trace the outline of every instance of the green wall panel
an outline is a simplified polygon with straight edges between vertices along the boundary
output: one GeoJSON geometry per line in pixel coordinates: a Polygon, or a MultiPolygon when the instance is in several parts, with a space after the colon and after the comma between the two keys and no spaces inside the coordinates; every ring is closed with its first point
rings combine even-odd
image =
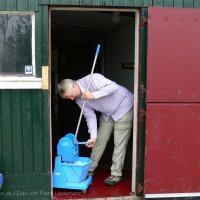
{"type": "Polygon", "coordinates": [[[27,0],[27,5],[28,3],[27,9],[30,10],[38,11],[38,0],[27,0]]]}
{"type": "Polygon", "coordinates": [[[0,0],[0,10],[7,11],[5,10],[10,11],[16,10],[17,11],[29,11],[27,10],[37,11],[38,9],[38,0],[0,0]]]}
{"type": "Polygon", "coordinates": [[[27,10],[28,6],[28,4],[27,0],[17,0],[17,10],[27,10]]]}
{"type": "Polygon", "coordinates": [[[153,6],[163,6],[164,4],[164,0],[154,0],[153,2],[153,6]]]}
{"type": "Polygon", "coordinates": [[[17,6],[17,4],[16,0],[6,0],[6,9],[9,10],[16,10],[17,6]]]}
{"type": "Polygon", "coordinates": [[[0,10],[6,10],[6,0],[0,0],[0,10]]]}
{"type": "Polygon", "coordinates": [[[164,2],[163,2],[165,7],[173,7],[174,3],[174,1],[172,0],[164,0],[164,2]]]}
{"type": "MultiPolygon", "coordinates": [[[[132,1],[133,3],[132,4],[136,7],[140,7],[141,5],[141,8],[144,4],[143,0],[136,0],[132,1]]],[[[129,1],[129,2],[131,6],[131,1],[129,1]]]]}
{"type": "Polygon", "coordinates": [[[60,5],[61,3],[61,1],[59,0],[50,0],[50,4],[53,5],[60,5]]]}
{"type": "Polygon", "coordinates": [[[49,4],[49,0],[39,0],[39,4],[49,4]]]}
{"type": "Polygon", "coordinates": [[[43,57],[42,59],[43,65],[48,65],[48,6],[44,5],[46,6],[42,6],[42,32],[41,37],[42,35],[42,48],[43,52],[42,53],[43,57]]]}
{"type": "Polygon", "coordinates": [[[127,7],[131,6],[136,7],[145,5],[143,4],[144,0],[39,0],[39,4],[60,5],[75,5],[84,6],[120,6],[127,7]]]}
{"type": "Polygon", "coordinates": [[[139,6],[142,6],[143,4],[143,0],[125,0],[123,1],[117,0],[112,2],[114,3],[111,5],[116,6],[131,7],[137,6],[135,7],[139,6]]]}
{"type": "Polygon", "coordinates": [[[44,153],[43,160],[44,158],[43,165],[43,171],[46,172],[50,172],[50,164],[51,166],[50,155],[51,150],[50,147],[50,139],[49,124],[47,120],[49,120],[49,118],[47,118],[48,114],[48,105],[49,107],[47,100],[49,95],[47,90],[43,90],[42,93],[42,122],[43,140],[43,155],[44,153]]]}
{"type": "Polygon", "coordinates": [[[2,147],[3,160],[1,164],[2,166],[3,164],[3,172],[6,173],[12,173],[13,171],[13,146],[12,141],[13,143],[12,136],[12,113],[12,107],[10,106],[11,102],[10,91],[6,90],[3,90],[1,94],[1,118],[2,116],[1,121],[2,139],[2,143],[3,149],[2,147]]]}
{"type": "MultiPolygon", "coordinates": [[[[23,192],[36,191],[41,191],[50,192],[50,140],[48,122],[48,91],[36,90],[0,90],[0,156],[0,169],[4,176],[5,183],[1,192],[13,192],[18,190],[23,192]],[[37,183],[32,181],[37,178],[37,183]]],[[[40,195],[35,199],[49,199],[51,195],[44,197],[40,195]]],[[[28,196],[22,196],[19,199],[33,199],[28,196]]],[[[9,199],[18,199],[14,197],[13,197],[9,199]]],[[[1,199],[4,197],[2,194],[1,199]]]]}
{"type": "Polygon", "coordinates": [[[19,174],[9,175],[9,174],[4,176],[4,183],[1,191],[0,192],[1,197],[0,199],[3,200],[41,200],[50,200],[51,194],[49,189],[50,187],[50,179],[47,173],[40,174],[36,173],[34,174],[19,174]]]}
{"type": "Polygon", "coordinates": [[[71,0],[71,5],[80,5],[80,1],[78,0],[71,0]]]}
{"type": "MultiPolygon", "coordinates": [[[[32,92],[32,113],[33,121],[32,119],[33,135],[33,145],[34,153],[33,157],[34,169],[34,173],[39,173],[43,172],[43,162],[44,158],[43,147],[43,139],[42,118],[42,94],[40,90],[37,90],[32,92]],[[42,162],[42,166],[41,164],[42,162]]],[[[48,118],[45,119],[48,120],[48,118]]],[[[48,139],[47,137],[46,139],[48,139]]]]}
{"type": "MultiPolygon", "coordinates": [[[[78,6],[76,5],[83,6],[98,6],[102,7],[107,6],[113,6],[132,7],[145,7],[154,6],[177,7],[189,7],[187,8],[196,7],[200,7],[199,2],[199,0],[39,0],[39,4],[54,5],[72,5],[78,6]]],[[[2,4],[2,8],[4,6],[3,2],[2,4]]],[[[17,0],[19,1],[21,0],[17,0]]],[[[30,1],[32,0],[28,0],[30,1]]]]}
{"type": "Polygon", "coordinates": [[[61,0],[61,5],[70,5],[70,1],[72,0],[61,0]]]}
{"type": "Polygon", "coordinates": [[[194,7],[196,8],[200,8],[200,0],[194,0],[194,7]]]}
{"type": "Polygon", "coordinates": [[[22,132],[22,114],[21,103],[22,99],[21,96],[21,92],[17,90],[13,90],[11,93],[11,100],[12,116],[12,126],[13,132],[12,136],[13,148],[13,173],[23,173],[23,137],[22,132]],[[14,102],[13,100],[14,98],[14,102]]]}
{"type": "Polygon", "coordinates": [[[33,144],[33,128],[32,124],[33,120],[32,115],[32,92],[31,90],[27,90],[22,92],[22,117],[23,135],[23,150],[24,164],[23,162],[24,168],[24,173],[32,173],[33,171],[33,157],[34,153],[33,144]]]}
{"type": "Polygon", "coordinates": [[[194,6],[194,4],[193,0],[184,0],[184,7],[187,8],[193,8],[194,6]]]}
{"type": "Polygon", "coordinates": [[[144,7],[152,6],[153,5],[153,1],[151,0],[144,0],[144,7]]]}
{"type": "Polygon", "coordinates": [[[183,1],[184,0],[174,0],[174,7],[183,7],[184,6],[183,1]]]}
{"type": "Polygon", "coordinates": [[[80,3],[82,6],[88,6],[92,5],[92,0],[81,0],[80,3]]]}

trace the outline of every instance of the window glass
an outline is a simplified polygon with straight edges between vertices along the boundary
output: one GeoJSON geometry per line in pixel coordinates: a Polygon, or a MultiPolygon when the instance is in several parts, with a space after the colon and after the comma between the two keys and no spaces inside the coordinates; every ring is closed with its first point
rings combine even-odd
{"type": "Polygon", "coordinates": [[[15,75],[13,76],[19,75],[32,76],[33,74],[32,51],[32,15],[24,14],[12,14],[0,13],[0,75],[15,75]]]}

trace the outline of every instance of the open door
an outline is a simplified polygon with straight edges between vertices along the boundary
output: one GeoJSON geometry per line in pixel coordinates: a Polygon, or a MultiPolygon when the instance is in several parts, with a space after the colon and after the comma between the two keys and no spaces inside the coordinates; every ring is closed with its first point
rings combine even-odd
{"type": "Polygon", "coordinates": [[[145,173],[144,182],[145,198],[178,197],[200,196],[200,186],[199,182],[200,172],[200,141],[199,137],[200,127],[199,123],[200,119],[200,83],[199,79],[200,69],[200,58],[199,54],[200,50],[200,10],[196,9],[156,8],[149,8],[148,19],[148,48],[147,71],[147,106],[146,129],[145,173]]]}
{"type": "MultiPolygon", "coordinates": [[[[135,100],[134,109],[134,118],[133,133],[127,148],[126,157],[123,170],[123,181],[114,187],[109,187],[104,184],[104,180],[110,173],[110,167],[112,162],[113,142],[113,136],[111,136],[106,149],[95,172],[92,183],[85,194],[78,190],[74,190],[57,188],[53,188],[53,194],[55,199],[82,198],[91,198],[132,196],[135,194],[136,182],[136,171],[137,129],[138,92],[139,72],[139,10],[114,9],[70,8],[65,7],[61,8],[53,7],[50,10],[50,42],[51,46],[49,50],[51,59],[51,112],[52,144],[52,170],[54,169],[54,165],[57,154],[57,145],[59,140],[68,133],[74,133],[77,125],[80,109],[74,102],[61,99],[58,94],[57,84],[61,79],[69,78],[76,80],[90,73],[93,59],[97,44],[102,44],[95,68],[95,72],[101,73],[120,84],[124,86],[134,93],[135,100]]],[[[87,141],[88,137],[88,133],[86,121],[83,116],[77,139],[80,141],[87,141]]],[[[83,145],[79,145],[79,156],[84,157],[89,157],[92,150],[87,148],[83,145]]],[[[99,114],[97,111],[97,118],[99,114]]]]}

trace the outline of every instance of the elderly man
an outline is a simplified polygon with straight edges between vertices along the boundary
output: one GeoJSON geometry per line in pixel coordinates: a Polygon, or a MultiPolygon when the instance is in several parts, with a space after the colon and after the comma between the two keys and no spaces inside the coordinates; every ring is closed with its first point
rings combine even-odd
{"type": "Polygon", "coordinates": [[[86,103],[84,109],[83,114],[86,120],[90,135],[90,139],[87,140],[86,147],[92,147],[92,151],[91,156],[92,163],[89,169],[89,174],[93,175],[95,170],[102,155],[106,147],[106,145],[114,129],[114,151],[112,157],[111,175],[103,181],[109,185],[115,185],[121,181],[127,144],[131,134],[133,114],[133,108],[132,110],[134,99],[132,93],[122,86],[117,84],[98,73],[94,73],[91,78],[90,86],[89,91],[86,91],[90,75],[84,77],[76,81],[69,79],[64,79],[58,84],[58,88],[60,96],[64,99],[68,99],[75,100],[79,107],[81,108],[85,99],[86,103]],[[96,111],[100,112],[101,114],[99,121],[99,127],[97,132],[97,118],[95,112],[96,111]]]}

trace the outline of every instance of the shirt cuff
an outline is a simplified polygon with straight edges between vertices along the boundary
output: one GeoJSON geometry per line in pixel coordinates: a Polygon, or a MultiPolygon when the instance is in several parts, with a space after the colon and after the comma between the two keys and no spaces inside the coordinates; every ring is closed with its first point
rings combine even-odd
{"type": "Polygon", "coordinates": [[[91,133],[90,136],[90,138],[95,138],[96,139],[97,138],[97,134],[95,133],[91,133]]]}

